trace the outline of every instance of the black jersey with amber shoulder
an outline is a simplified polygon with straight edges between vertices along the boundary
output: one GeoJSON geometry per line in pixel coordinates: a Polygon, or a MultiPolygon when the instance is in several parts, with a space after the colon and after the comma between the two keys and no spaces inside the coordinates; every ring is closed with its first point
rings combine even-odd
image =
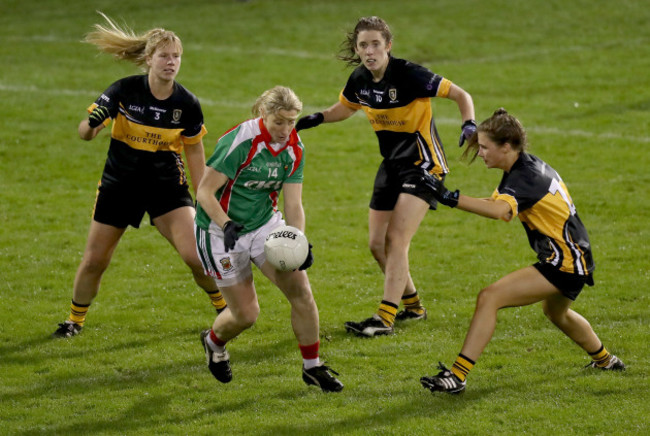
{"type": "Polygon", "coordinates": [[[381,155],[388,160],[398,160],[412,163],[434,174],[445,174],[449,172],[443,147],[434,122],[430,97],[447,97],[451,86],[451,82],[421,66],[402,59],[390,57],[386,71],[381,81],[374,83],[372,73],[362,65],[356,68],[350,76],[346,85],[339,97],[339,101],[345,106],[355,110],[362,109],[366,114],[378,138],[381,155]]]}
{"type": "Polygon", "coordinates": [[[513,218],[518,215],[527,233],[530,245],[537,254],[540,261],[552,265],[565,272],[586,276],[595,270],[587,231],[580,219],[566,186],[556,171],[536,156],[522,152],[510,171],[505,173],[498,187],[492,195],[492,198],[506,201],[511,206],[513,218]]]}
{"type": "Polygon", "coordinates": [[[164,100],[158,100],[151,93],[146,75],[138,75],[124,78],[115,82],[87,109],[90,113],[98,104],[107,107],[114,122],[112,128],[110,146],[101,183],[103,187],[124,183],[137,186],[163,183],[186,184],[186,176],[181,155],[184,145],[197,144],[207,132],[203,124],[203,116],[198,99],[181,85],[175,82],[172,95],[164,100]]]}

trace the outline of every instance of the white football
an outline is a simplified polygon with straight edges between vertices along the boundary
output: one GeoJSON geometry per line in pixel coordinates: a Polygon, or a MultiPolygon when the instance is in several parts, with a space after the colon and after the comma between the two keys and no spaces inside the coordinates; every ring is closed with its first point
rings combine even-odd
{"type": "Polygon", "coordinates": [[[295,227],[284,225],[276,228],[270,232],[265,241],[264,248],[266,259],[275,269],[282,271],[290,271],[298,269],[305,261],[308,255],[309,245],[307,238],[302,231],[295,227]]]}

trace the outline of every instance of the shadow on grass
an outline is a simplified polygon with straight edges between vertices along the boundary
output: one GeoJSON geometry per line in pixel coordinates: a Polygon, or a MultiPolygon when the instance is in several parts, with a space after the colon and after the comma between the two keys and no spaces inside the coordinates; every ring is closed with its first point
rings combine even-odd
{"type": "MultiPolygon", "coordinates": [[[[481,400],[481,393],[476,393],[451,396],[446,394],[433,396],[427,391],[423,391],[421,395],[417,395],[418,390],[423,390],[415,380],[413,384],[413,393],[398,400],[392,395],[386,395],[386,407],[367,409],[351,405],[347,407],[348,411],[353,409],[354,413],[348,413],[342,416],[332,415],[325,417],[320,423],[316,420],[304,421],[297,423],[295,419],[281,424],[266,426],[256,434],[270,436],[304,434],[334,435],[351,433],[358,434],[374,434],[389,433],[417,434],[417,430],[411,426],[413,422],[424,417],[432,417],[444,415],[451,411],[457,413],[481,400]]],[[[345,390],[338,394],[327,394],[328,398],[322,399],[325,403],[330,402],[335,395],[346,395],[345,390]]],[[[361,405],[375,403],[376,399],[372,401],[361,399],[361,405]]],[[[431,429],[431,434],[436,434],[435,429],[431,429]]]]}
{"type": "MultiPolygon", "coordinates": [[[[203,348],[199,340],[200,329],[188,327],[169,332],[161,338],[154,335],[136,340],[125,340],[123,336],[113,342],[102,337],[91,338],[53,339],[48,336],[40,336],[0,347],[3,365],[30,365],[28,371],[32,373],[32,383],[18,387],[8,379],[4,382],[5,391],[3,399],[17,401],[40,397],[55,398],[108,389],[115,390],[152,387],[200,371],[205,374],[210,374],[206,364],[203,348]],[[182,347],[186,347],[189,338],[196,344],[187,359],[179,360],[179,354],[166,355],[165,347],[182,342],[182,347]],[[129,361],[142,355],[140,363],[130,366],[129,361]],[[168,342],[165,346],[160,345],[161,341],[168,342]]],[[[296,377],[300,377],[301,359],[297,343],[294,336],[279,341],[265,342],[262,336],[252,344],[235,339],[232,344],[233,373],[237,374],[237,367],[248,368],[256,363],[274,374],[272,361],[294,359],[296,363],[296,377]],[[295,353],[286,352],[292,348],[295,344],[295,353]]],[[[221,385],[210,377],[217,387],[221,385]]]]}
{"type": "MultiPolygon", "coordinates": [[[[117,415],[108,414],[103,417],[101,413],[95,414],[95,419],[78,419],[72,420],[65,424],[38,428],[45,434],[76,434],[80,432],[84,434],[149,434],[154,428],[167,428],[175,426],[182,426],[182,422],[190,422],[215,413],[207,407],[200,407],[198,412],[191,415],[184,415],[181,420],[171,411],[172,401],[175,397],[175,392],[168,395],[153,395],[135,402],[127,409],[117,415]]],[[[250,398],[242,401],[234,402],[220,406],[220,412],[235,412],[248,409],[255,404],[257,398],[250,398]]],[[[19,435],[34,435],[34,429],[29,429],[14,434],[19,435]]]]}
{"type": "MultiPolygon", "coordinates": [[[[124,341],[124,336],[128,337],[128,331],[125,330],[122,337],[118,337],[113,341],[110,336],[106,336],[105,327],[100,323],[94,325],[90,335],[84,331],[77,337],[65,339],[59,338],[52,338],[51,334],[55,328],[55,324],[50,331],[39,332],[39,336],[21,341],[13,341],[6,345],[0,346],[0,354],[4,363],[13,364],[29,363],[34,364],[45,362],[58,352],[65,355],[54,357],[81,358],[94,353],[109,353],[126,349],[138,349],[161,340],[151,332],[150,339],[144,339],[124,341]]],[[[198,339],[200,330],[190,327],[168,332],[164,335],[165,340],[182,337],[192,334],[198,339]]],[[[113,331],[113,335],[117,337],[118,333],[113,331]]],[[[139,334],[134,336],[143,337],[139,334]]]]}

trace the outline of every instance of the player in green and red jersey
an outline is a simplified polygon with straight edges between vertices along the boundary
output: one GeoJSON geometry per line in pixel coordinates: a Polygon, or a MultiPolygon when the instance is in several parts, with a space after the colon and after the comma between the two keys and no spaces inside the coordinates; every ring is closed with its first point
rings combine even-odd
{"type": "Polygon", "coordinates": [[[450,370],[439,364],[441,371],[437,376],[420,378],[422,385],[432,391],[459,393],[465,389],[466,377],[489,342],[496,327],[497,312],[502,308],[522,306],[542,302],[545,315],[570,338],[593,358],[588,366],[605,370],[625,370],[625,365],[621,360],[607,351],[587,320],[569,308],[585,285],[592,286],[594,265],[589,238],[566,186],[556,171],[536,156],[526,153],[526,134],[519,121],[503,109],[498,109],[493,115],[478,126],[478,134],[471,138],[465,156],[473,151],[483,159],[488,168],[497,168],[504,171],[503,178],[491,197],[483,199],[470,197],[446,189],[441,181],[432,177],[423,177],[440,203],[490,218],[509,221],[518,215],[527,233],[530,245],[537,254],[538,263],[510,273],[481,291],[478,295],[476,309],[461,351],[450,370]]]}
{"type": "Polygon", "coordinates": [[[202,332],[201,337],[209,369],[216,379],[223,383],[231,381],[230,357],[225,344],[253,325],[260,313],[252,272],[252,263],[281,290],[291,304],[291,322],[303,359],[303,379],[307,384],[316,385],[326,392],[342,390],[343,384],[334,376],[335,372],[319,360],[319,316],[306,271],[313,262],[310,245],[309,254],[303,265],[296,271],[282,272],[265,262],[264,243],[268,234],[276,227],[287,224],[304,231],[305,217],[302,202],[303,160],[303,146],[294,127],[298,115],[302,109],[302,103],[291,89],[277,86],[261,94],[252,109],[256,118],[241,123],[227,132],[219,139],[213,155],[209,158],[204,176],[197,193],[196,239],[198,251],[206,273],[214,277],[229,307],[217,317],[212,327],[202,332]],[[278,198],[282,190],[284,198],[284,218],[278,207],[278,198]]]}
{"type": "Polygon", "coordinates": [[[122,30],[103,14],[109,26],[95,25],[95,31],[87,35],[86,40],[120,59],[131,61],[145,70],[147,74],[128,77],[113,83],[88,109],[89,117],[80,122],[78,130],[81,139],[92,140],[113,120],[108,155],[98,190],[85,252],[75,278],[70,314],[54,333],[53,337],[68,338],[78,334],[83,327],[90,304],[98,293],[101,279],[123,234],[129,225],[138,228],[145,213],[163,236],[171,243],[191,270],[195,281],[210,297],[217,311],[223,310],[225,303],[213,279],[205,274],[196,252],[193,231],[194,210],[181,153],[184,152],[194,188],[199,185],[205,166],[205,158],[202,138],[207,132],[198,98],[174,80],[181,65],[182,45],[180,40],[173,32],[155,28],[137,37],[130,29],[122,30]]]}
{"type": "Polygon", "coordinates": [[[345,52],[341,58],[351,65],[359,65],[352,73],[336,104],[325,110],[302,118],[297,124],[297,130],[311,128],[320,124],[345,120],[359,110],[363,110],[376,134],[383,160],[377,172],[369,212],[369,247],[380,268],[385,274],[383,298],[375,315],[360,322],[345,322],[346,329],[356,334],[370,337],[392,333],[395,320],[426,319],[426,312],[409,272],[408,252],[410,243],[428,209],[436,209],[436,201],[427,189],[420,185],[421,174],[425,172],[441,179],[449,172],[442,144],[435,126],[430,99],[436,97],[450,99],[457,104],[462,120],[460,144],[475,131],[474,110],[471,96],[457,85],[419,65],[392,56],[392,34],[387,24],[379,17],[365,17],[360,19],[344,44],[345,52]],[[405,309],[397,313],[400,299],[405,309]]]}

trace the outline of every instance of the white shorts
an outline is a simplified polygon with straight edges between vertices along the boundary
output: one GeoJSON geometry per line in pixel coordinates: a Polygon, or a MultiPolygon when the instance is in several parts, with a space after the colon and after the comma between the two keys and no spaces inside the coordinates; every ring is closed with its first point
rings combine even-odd
{"type": "Polygon", "coordinates": [[[213,233],[200,228],[195,225],[195,230],[198,254],[206,274],[215,278],[217,285],[221,287],[232,286],[249,278],[252,274],[251,260],[259,269],[265,263],[264,244],[269,233],[278,226],[285,225],[282,215],[278,210],[268,222],[261,227],[249,233],[240,236],[236,242],[235,247],[226,253],[225,249],[223,232],[219,230],[213,233]]]}

